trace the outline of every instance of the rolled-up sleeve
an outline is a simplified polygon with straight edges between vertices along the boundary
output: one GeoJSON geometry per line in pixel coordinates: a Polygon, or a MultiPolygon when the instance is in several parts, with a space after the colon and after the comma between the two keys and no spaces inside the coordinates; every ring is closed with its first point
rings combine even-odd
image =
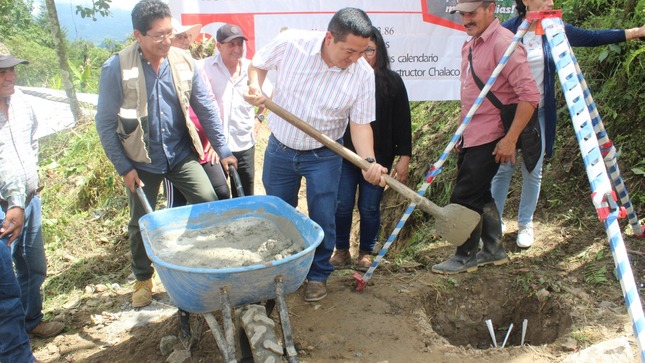
{"type": "Polygon", "coordinates": [[[4,159],[0,159],[0,195],[4,201],[6,201],[9,209],[16,207],[25,208],[26,190],[26,184],[20,173],[17,173],[10,163],[4,159]]]}
{"type": "MultiPolygon", "coordinates": [[[[526,52],[522,44],[518,44],[518,46],[509,59],[507,64],[502,73],[507,78],[509,83],[520,101],[530,102],[533,106],[537,108],[540,100],[540,92],[532,75],[527,60],[526,52]]],[[[505,104],[504,100],[499,99],[505,104]]]]}

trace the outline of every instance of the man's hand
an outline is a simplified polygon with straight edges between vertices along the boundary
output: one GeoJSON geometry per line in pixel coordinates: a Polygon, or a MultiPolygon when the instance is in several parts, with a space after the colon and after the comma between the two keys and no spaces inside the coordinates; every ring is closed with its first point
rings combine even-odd
{"type": "Polygon", "coordinates": [[[403,184],[407,183],[409,175],[409,166],[410,156],[402,155],[404,156],[400,156],[399,161],[395,165],[390,175],[403,184]]]}
{"type": "Polygon", "coordinates": [[[144,186],[143,182],[139,179],[137,171],[133,169],[123,175],[124,182],[126,186],[130,191],[132,193],[136,193],[135,186],[135,184],[140,186],[140,188],[144,186]]]}
{"type": "Polygon", "coordinates": [[[385,188],[386,183],[385,179],[382,174],[387,174],[387,168],[384,167],[377,163],[371,163],[369,170],[363,170],[362,173],[365,180],[374,185],[378,185],[385,188]]]}
{"type": "Polygon", "coordinates": [[[4,221],[2,226],[0,229],[0,238],[3,238],[10,235],[8,242],[9,247],[20,234],[24,223],[24,209],[18,207],[11,208],[6,212],[4,221]]]}
{"type": "Polygon", "coordinates": [[[267,97],[264,96],[260,87],[258,84],[250,84],[248,88],[243,95],[245,101],[253,105],[262,107],[267,97]]]}
{"type": "Polygon", "coordinates": [[[209,141],[207,143],[204,149],[204,153],[206,158],[210,163],[211,165],[215,165],[220,162],[219,161],[219,157],[216,152],[212,147],[209,141]]]}
{"type": "Polygon", "coordinates": [[[516,141],[514,141],[507,135],[500,140],[497,144],[492,154],[495,155],[495,161],[498,163],[505,163],[510,162],[514,164],[516,160],[516,141]]]}
{"type": "Polygon", "coordinates": [[[229,156],[220,160],[220,162],[227,174],[229,170],[229,165],[233,165],[236,170],[237,168],[237,159],[235,158],[236,157],[232,155],[230,156],[229,156]]]}

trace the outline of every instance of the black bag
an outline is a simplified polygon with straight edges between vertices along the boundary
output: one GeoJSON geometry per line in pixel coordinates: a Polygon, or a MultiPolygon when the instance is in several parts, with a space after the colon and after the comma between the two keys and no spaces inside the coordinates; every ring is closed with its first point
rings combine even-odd
{"type": "MultiPolygon", "coordinates": [[[[519,137],[516,148],[522,150],[522,155],[527,171],[532,172],[536,165],[541,155],[541,135],[537,109],[536,109],[519,137]]],[[[505,133],[507,133],[511,126],[515,116],[517,104],[508,104],[504,105],[493,93],[489,91],[486,96],[492,104],[500,110],[500,115],[505,133]]],[[[485,86],[475,73],[472,61],[472,48],[469,52],[469,59],[471,72],[474,80],[480,90],[485,86]]]]}
{"type": "Polygon", "coordinates": [[[503,105],[500,110],[501,119],[502,121],[505,133],[507,133],[511,126],[516,112],[517,106],[517,104],[506,104],[508,105],[503,105]]]}

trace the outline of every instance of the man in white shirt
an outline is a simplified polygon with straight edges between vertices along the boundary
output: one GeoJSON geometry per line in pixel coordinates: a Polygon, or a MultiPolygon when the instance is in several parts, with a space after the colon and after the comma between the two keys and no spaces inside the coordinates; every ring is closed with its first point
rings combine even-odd
{"type": "MultiPolygon", "coordinates": [[[[372,23],[368,16],[361,9],[345,8],[338,11],[330,21],[327,32],[289,30],[282,32],[272,41],[256,53],[249,69],[249,89],[244,99],[255,105],[261,105],[265,100],[261,88],[269,70],[276,70],[273,101],[333,139],[341,142],[349,119],[352,138],[357,154],[371,162],[371,167],[362,174],[369,183],[385,185],[382,175],[387,169],[374,162],[373,135],[370,123],[375,120],[375,81],[372,68],[362,56],[368,46],[372,23]]],[[[335,243],[335,214],[342,157],[278,116],[272,113],[268,116],[268,125],[272,132],[265,153],[263,172],[263,184],[268,195],[278,196],[295,207],[298,201],[298,193],[302,177],[306,178],[308,208],[310,218],[320,225],[324,232],[324,239],[316,251],[313,262],[307,277],[308,282],[305,291],[304,301],[318,301],[327,296],[326,281],[334,268],[329,262],[335,243]]]]}
{"type": "MultiPolygon", "coordinates": [[[[229,147],[238,161],[238,170],[245,195],[254,195],[254,167],[255,145],[257,133],[264,118],[264,107],[260,105],[257,111],[255,106],[245,101],[243,95],[248,86],[248,70],[251,60],[244,58],[244,46],[247,39],[239,26],[231,24],[225,24],[218,29],[216,36],[218,54],[204,59],[198,63],[204,74],[209,81],[219,107],[223,128],[229,147]]],[[[231,188],[233,197],[237,196],[236,187],[231,188]]]]}

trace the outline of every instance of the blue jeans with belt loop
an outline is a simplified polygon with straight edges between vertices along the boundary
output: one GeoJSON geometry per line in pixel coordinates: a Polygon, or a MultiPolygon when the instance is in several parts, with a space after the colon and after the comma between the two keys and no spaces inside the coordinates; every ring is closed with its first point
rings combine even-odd
{"type": "Polygon", "coordinates": [[[341,171],[342,157],[330,149],[324,147],[312,150],[302,151],[289,148],[282,144],[271,134],[265,153],[262,179],[267,195],[278,196],[295,208],[298,203],[298,194],[303,176],[306,181],[306,192],[309,217],[322,227],[324,234],[323,241],[316,250],[311,268],[307,276],[308,281],[325,282],[334,269],[329,261],[334,249],[336,234],[335,215],[339,182],[341,171]]]}
{"type": "MultiPolygon", "coordinates": [[[[15,275],[11,255],[11,248],[7,246],[8,238],[4,238],[0,240],[0,362],[23,362],[30,363],[34,362],[34,357],[31,351],[29,338],[26,331],[24,309],[21,300],[21,290],[15,275]]],[[[0,210],[0,225],[4,222],[5,216],[5,210],[0,210]]]]}
{"type": "MultiPolygon", "coordinates": [[[[520,201],[518,212],[518,225],[527,225],[533,221],[533,217],[537,204],[540,192],[542,176],[545,147],[545,116],[544,107],[538,108],[538,119],[540,126],[542,145],[541,155],[537,163],[532,172],[528,172],[522,158],[521,161],[522,183],[520,201]]],[[[491,192],[495,201],[499,214],[503,219],[503,213],[512,177],[515,171],[515,164],[509,163],[501,163],[499,169],[492,182],[491,192]]]]}
{"type": "Polygon", "coordinates": [[[25,210],[25,222],[20,236],[16,239],[12,245],[12,256],[15,267],[17,280],[20,286],[22,304],[25,311],[25,326],[27,331],[31,331],[39,324],[43,317],[42,310],[42,298],[40,290],[42,285],[45,280],[47,271],[47,264],[42,233],[41,202],[38,194],[31,199],[25,210]]]}

